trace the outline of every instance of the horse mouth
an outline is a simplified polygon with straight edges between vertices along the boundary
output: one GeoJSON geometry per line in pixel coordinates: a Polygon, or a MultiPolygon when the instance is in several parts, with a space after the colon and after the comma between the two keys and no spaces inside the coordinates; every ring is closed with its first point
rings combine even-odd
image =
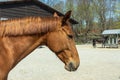
{"type": "Polygon", "coordinates": [[[65,68],[66,70],[71,72],[72,71],[76,71],[78,67],[75,67],[73,63],[69,63],[68,65],[65,65],[65,68]]]}

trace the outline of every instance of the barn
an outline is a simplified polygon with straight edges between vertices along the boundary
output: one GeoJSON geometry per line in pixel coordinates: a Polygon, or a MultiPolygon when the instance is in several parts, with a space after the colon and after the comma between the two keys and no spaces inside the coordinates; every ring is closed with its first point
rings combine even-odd
{"type": "Polygon", "coordinates": [[[112,47],[117,47],[117,49],[119,45],[120,33],[120,29],[112,29],[108,30],[104,30],[102,33],[102,35],[103,35],[107,37],[106,40],[105,46],[112,47]]]}
{"type": "MultiPolygon", "coordinates": [[[[4,1],[0,2],[0,20],[7,20],[13,18],[17,18],[29,16],[43,16],[41,17],[48,16],[53,16],[53,13],[56,12],[57,12],[58,15],[62,16],[64,15],[60,12],[41,2],[38,0],[17,0],[19,1],[15,0],[17,1],[4,1]]],[[[73,19],[70,19],[70,23],[73,24],[78,24],[78,22],[73,19]]]]}

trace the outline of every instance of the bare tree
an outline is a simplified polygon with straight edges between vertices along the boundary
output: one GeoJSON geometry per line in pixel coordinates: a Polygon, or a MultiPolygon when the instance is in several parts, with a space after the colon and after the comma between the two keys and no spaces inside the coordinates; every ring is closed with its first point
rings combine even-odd
{"type": "Polygon", "coordinates": [[[53,9],[54,8],[59,11],[63,13],[64,13],[64,3],[65,2],[61,1],[60,2],[53,5],[53,9]]]}
{"type": "Polygon", "coordinates": [[[101,30],[100,29],[101,32],[106,29],[106,15],[107,9],[106,4],[106,0],[94,0],[93,3],[94,1],[94,5],[96,9],[96,13],[98,14],[98,18],[97,16],[99,25],[97,26],[99,26],[101,30]]]}

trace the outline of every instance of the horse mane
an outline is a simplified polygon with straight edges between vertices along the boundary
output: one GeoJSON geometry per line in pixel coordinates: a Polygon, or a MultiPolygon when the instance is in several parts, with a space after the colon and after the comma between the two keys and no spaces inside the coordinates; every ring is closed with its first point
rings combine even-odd
{"type": "Polygon", "coordinates": [[[40,34],[46,33],[52,31],[56,29],[59,24],[61,24],[60,21],[60,19],[56,17],[24,17],[26,18],[13,19],[4,21],[0,21],[0,34],[1,38],[3,36],[14,36],[25,35],[40,34]]]}

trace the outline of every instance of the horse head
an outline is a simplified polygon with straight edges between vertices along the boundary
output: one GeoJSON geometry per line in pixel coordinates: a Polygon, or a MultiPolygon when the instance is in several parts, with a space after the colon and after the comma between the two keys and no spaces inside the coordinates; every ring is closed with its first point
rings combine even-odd
{"type": "Polygon", "coordinates": [[[58,16],[55,12],[54,17],[61,19],[60,20],[60,24],[57,26],[55,27],[57,27],[56,30],[53,31],[48,33],[47,38],[47,45],[58,57],[65,65],[65,69],[69,71],[73,71],[77,70],[78,67],[80,62],[79,56],[75,45],[74,36],[73,32],[71,28],[71,26],[69,22],[70,17],[71,15],[71,11],[69,11],[65,14],[66,15],[62,17],[58,16]]]}

